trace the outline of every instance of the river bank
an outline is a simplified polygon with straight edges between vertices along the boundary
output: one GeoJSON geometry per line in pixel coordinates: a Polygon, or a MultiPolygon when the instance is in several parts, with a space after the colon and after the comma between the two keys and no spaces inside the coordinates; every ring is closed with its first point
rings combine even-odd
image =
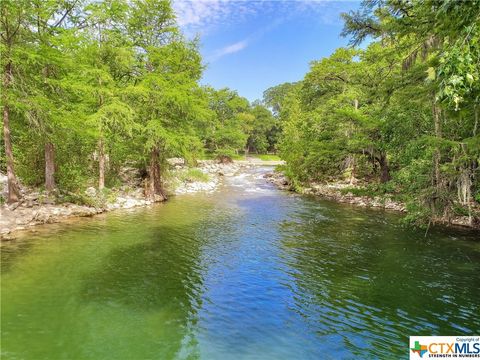
{"type": "Polygon", "coordinates": [[[361,196],[355,195],[347,190],[352,188],[351,184],[337,182],[325,184],[316,183],[312,183],[305,187],[298,189],[293,189],[288,178],[281,173],[277,172],[265,174],[266,181],[275,184],[279,189],[293,191],[307,195],[314,195],[338,202],[352,204],[364,207],[368,207],[379,208],[401,212],[406,212],[405,204],[393,200],[389,197],[378,197],[361,196]]]}
{"type": "MultiPolygon", "coordinates": [[[[0,239],[9,239],[15,237],[15,232],[29,229],[37,225],[61,222],[76,217],[88,217],[111,211],[151,205],[166,200],[162,198],[151,199],[145,197],[141,177],[135,169],[125,169],[122,179],[124,183],[121,187],[101,193],[91,186],[81,195],[83,204],[73,203],[68,196],[50,197],[35,189],[22,187],[23,196],[22,201],[8,205],[4,204],[0,206],[0,239]]],[[[182,159],[169,159],[171,168],[165,181],[165,186],[168,196],[178,196],[200,192],[212,192],[216,190],[224,177],[235,176],[243,169],[261,165],[276,165],[276,163],[256,160],[235,161],[227,164],[217,162],[213,160],[200,160],[195,168],[187,167],[182,159]]]]}
{"type": "MultiPolygon", "coordinates": [[[[303,194],[316,196],[337,202],[344,203],[367,208],[375,208],[407,214],[407,207],[405,203],[392,199],[391,195],[377,196],[371,196],[354,194],[354,190],[360,190],[364,188],[360,185],[355,185],[345,182],[319,183],[311,183],[304,187],[294,189],[289,179],[282,172],[271,172],[264,175],[267,181],[275,185],[280,189],[285,190],[292,191],[303,194]]],[[[450,226],[456,226],[475,229],[480,229],[480,224],[472,223],[468,216],[456,216],[449,218],[439,218],[435,219],[435,223],[450,226]]]]}
{"type": "MultiPolygon", "coordinates": [[[[61,197],[54,199],[48,197],[36,190],[23,187],[23,198],[21,202],[8,205],[4,204],[0,206],[0,239],[9,239],[14,238],[17,231],[27,230],[37,225],[55,223],[78,217],[89,217],[99,214],[120,209],[127,209],[151,205],[166,200],[162,198],[150,199],[145,197],[141,176],[133,169],[126,169],[123,177],[124,185],[118,188],[110,190],[108,194],[98,192],[95,188],[90,187],[85,190],[82,201],[88,204],[80,204],[67,201],[61,197]]],[[[198,161],[197,167],[187,167],[182,159],[169,159],[171,168],[165,181],[165,186],[168,196],[179,196],[201,192],[215,192],[225,177],[236,177],[254,166],[274,166],[282,164],[276,161],[263,161],[254,158],[246,160],[240,160],[225,164],[212,160],[204,160],[198,161]]],[[[265,173],[264,177],[266,181],[273,184],[280,189],[328,199],[336,202],[350,204],[367,208],[376,208],[403,213],[407,212],[405,203],[393,200],[390,196],[360,196],[353,193],[351,184],[338,182],[326,184],[313,183],[308,186],[294,190],[288,178],[279,171],[265,173]]],[[[470,225],[468,216],[458,216],[452,219],[437,219],[436,223],[473,228],[478,229],[478,225],[470,225]]]]}

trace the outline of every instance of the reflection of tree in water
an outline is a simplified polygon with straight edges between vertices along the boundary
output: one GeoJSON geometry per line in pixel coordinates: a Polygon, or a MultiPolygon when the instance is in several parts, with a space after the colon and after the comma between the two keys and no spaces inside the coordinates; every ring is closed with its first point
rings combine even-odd
{"type": "Polygon", "coordinates": [[[33,248],[34,242],[32,239],[21,239],[19,240],[7,241],[1,245],[0,258],[0,270],[3,275],[10,271],[14,265],[18,260],[24,256],[33,248]]]}
{"type": "Polygon", "coordinates": [[[355,356],[380,356],[395,353],[404,354],[404,345],[408,340],[408,335],[423,335],[455,333],[472,333],[480,327],[480,322],[476,316],[480,310],[480,289],[473,284],[480,284],[480,252],[470,252],[467,244],[455,243],[440,233],[432,233],[425,240],[423,232],[404,229],[392,222],[382,220],[382,214],[376,215],[357,210],[345,210],[337,211],[333,207],[322,221],[312,221],[312,211],[300,211],[291,222],[287,222],[281,226],[283,256],[286,264],[293,269],[292,276],[295,282],[296,309],[306,320],[310,327],[324,340],[342,340],[344,346],[355,356]]]}
{"type": "MultiPolygon", "coordinates": [[[[196,313],[200,305],[200,295],[202,284],[199,265],[201,241],[195,238],[195,227],[191,224],[187,226],[161,226],[152,231],[151,240],[112,252],[100,269],[92,273],[85,279],[82,296],[84,300],[108,305],[115,304],[126,307],[128,312],[136,312],[161,313],[157,326],[159,330],[158,337],[152,345],[152,355],[156,358],[172,358],[185,346],[191,349],[195,349],[195,341],[189,332],[189,326],[196,324],[196,313]]],[[[190,350],[189,357],[194,355],[195,350],[190,350]]]]}

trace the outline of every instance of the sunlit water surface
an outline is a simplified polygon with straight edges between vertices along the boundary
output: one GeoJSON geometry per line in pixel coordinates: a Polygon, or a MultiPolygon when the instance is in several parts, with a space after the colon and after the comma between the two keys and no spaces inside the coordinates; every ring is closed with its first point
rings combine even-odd
{"type": "Polygon", "coordinates": [[[480,245],[476,234],[436,229],[428,233],[404,228],[398,215],[352,207],[278,191],[262,179],[263,168],[240,177],[226,178],[221,190],[211,194],[186,195],[152,207],[109,213],[92,218],[41,227],[35,232],[3,245],[1,295],[2,359],[226,359],[373,359],[408,358],[408,335],[478,335],[480,328],[480,245]]]}

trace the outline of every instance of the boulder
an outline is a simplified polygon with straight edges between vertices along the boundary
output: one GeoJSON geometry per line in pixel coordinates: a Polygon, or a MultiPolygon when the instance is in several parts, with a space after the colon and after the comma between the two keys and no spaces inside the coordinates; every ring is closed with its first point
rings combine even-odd
{"type": "Polygon", "coordinates": [[[177,166],[182,167],[185,165],[185,159],[181,158],[170,158],[166,161],[171,165],[177,167],[177,166]]]}
{"type": "Polygon", "coordinates": [[[6,175],[2,173],[0,173],[0,192],[2,193],[6,193],[7,191],[7,183],[8,179],[6,175]]]}
{"type": "Polygon", "coordinates": [[[96,196],[97,192],[95,188],[93,187],[89,187],[85,190],[85,194],[90,197],[92,197],[92,198],[96,196]]]}
{"type": "Polygon", "coordinates": [[[233,163],[233,162],[232,158],[226,155],[220,155],[216,158],[219,163],[224,164],[229,164],[233,163]]]}

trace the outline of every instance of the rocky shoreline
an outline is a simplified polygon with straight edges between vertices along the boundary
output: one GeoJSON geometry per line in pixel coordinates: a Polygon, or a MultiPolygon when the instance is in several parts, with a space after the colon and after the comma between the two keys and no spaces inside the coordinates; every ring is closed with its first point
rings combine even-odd
{"type": "Polygon", "coordinates": [[[381,208],[382,209],[402,212],[406,212],[405,204],[392,200],[389,196],[383,197],[376,196],[374,197],[354,195],[350,192],[341,191],[352,187],[349,184],[335,183],[332,184],[313,184],[309,187],[302,190],[304,194],[310,194],[324,197],[338,202],[352,204],[363,207],[381,208]]]}
{"type": "MultiPolygon", "coordinates": [[[[374,208],[405,213],[407,212],[405,203],[393,200],[388,196],[381,197],[379,196],[372,197],[355,195],[346,189],[354,187],[360,188],[360,186],[353,186],[350,184],[337,182],[326,184],[312,183],[307,187],[299,189],[293,189],[289,179],[283,174],[279,172],[274,172],[265,174],[266,180],[283,190],[294,191],[301,194],[312,195],[327,199],[341,203],[345,203],[367,208],[374,208]]],[[[471,226],[468,216],[458,216],[452,219],[436,219],[436,224],[450,225],[468,228],[478,229],[478,226],[471,226]]]]}
{"type": "MultiPolygon", "coordinates": [[[[37,225],[61,222],[76,217],[88,217],[110,211],[151,205],[164,199],[151,200],[145,197],[144,192],[139,175],[129,170],[129,180],[123,179],[127,184],[113,191],[108,200],[103,199],[102,205],[97,205],[101,196],[94,187],[87,188],[83,196],[94,205],[81,205],[69,202],[59,202],[33,189],[22,187],[23,201],[8,205],[6,204],[0,206],[0,239],[6,240],[15,238],[15,232],[29,229],[37,225]]],[[[214,192],[220,184],[223,176],[233,176],[239,172],[241,168],[253,166],[249,163],[235,163],[224,164],[211,160],[199,161],[195,169],[208,176],[207,180],[185,179],[182,175],[191,169],[184,165],[183,159],[168,159],[171,166],[170,178],[166,183],[167,195],[172,196],[190,194],[198,192],[214,192]]],[[[0,187],[7,181],[3,176],[0,187]]]]}
{"type": "Polygon", "coordinates": [[[338,202],[359,205],[357,206],[379,208],[402,212],[406,211],[404,204],[388,198],[361,196],[356,196],[350,192],[341,191],[351,187],[351,185],[342,183],[321,184],[315,183],[310,184],[310,186],[297,190],[293,189],[287,177],[280,173],[275,172],[266,174],[265,177],[267,181],[274,184],[280,189],[294,191],[298,192],[302,194],[318,196],[338,202]]]}
{"type": "MultiPolygon", "coordinates": [[[[81,205],[69,202],[55,201],[32,189],[22,188],[23,198],[21,202],[0,206],[0,240],[14,239],[16,232],[30,229],[37,225],[60,222],[77,217],[89,217],[110,211],[151,205],[164,199],[151,200],[145,197],[141,177],[129,168],[129,175],[122,178],[125,184],[120,188],[112,190],[108,200],[93,187],[87,188],[84,195],[92,205],[81,205]]],[[[242,170],[259,165],[276,165],[269,162],[247,161],[237,161],[225,164],[212,160],[199,160],[196,168],[186,167],[182,159],[168,159],[171,166],[170,175],[165,184],[168,196],[178,196],[200,192],[214,192],[222,182],[222,178],[238,175],[242,170]],[[205,175],[202,179],[187,176],[192,170],[205,175]]],[[[345,203],[368,208],[375,208],[406,213],[405,204],[395,201],[388,197],[372,197],[355,195],[347,190],[352,185],[344,183],[311,184],[307,187],[294,190],[288,178],[280,172],[265,173],[264,178],[281,190],[294,191],[304,194],[317,196],[341,203],[345,203]]],[[[468,217],[464,216],[448,220],[448,224],[471,228],[468,217]]],[[[437,223],[447,223],[444,219],[438,219],[437,223]]],[[[2,177],[0,173],[0,190],[2,187],[2,177]]]]}

